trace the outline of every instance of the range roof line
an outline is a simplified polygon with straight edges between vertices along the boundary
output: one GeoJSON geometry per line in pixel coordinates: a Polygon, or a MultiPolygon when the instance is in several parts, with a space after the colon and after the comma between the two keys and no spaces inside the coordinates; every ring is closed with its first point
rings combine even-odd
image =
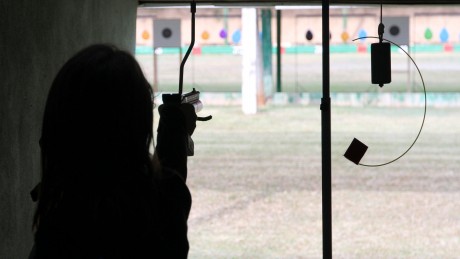
{"type": "MultiPolygon", "coordinates": [[[[226,6],[236,6],[240,7],[249,6],[259,6],[302,5],[319,5],[323,2],[320,0],[254,0],[250,1],[236,0],[195,0],[197,5],[226,6]]],[[[380,5],[380,3],[387,5],[460,5],[460,0],[331,0],[330,5],[380,5]]],[[[191,1],[179,0],[141,0],[137,2],[141,5],[152,6],[179,6],[190,5],[191,1]]]]}

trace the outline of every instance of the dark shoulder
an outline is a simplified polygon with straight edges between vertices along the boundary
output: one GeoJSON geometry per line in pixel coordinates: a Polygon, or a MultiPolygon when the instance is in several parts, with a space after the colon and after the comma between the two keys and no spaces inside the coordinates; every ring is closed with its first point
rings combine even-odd
{"type": "Polygon", "coordinates": [[[150,183],[147,177],[130,177],[120,179],[108,179],[104,181],[96,182],[68,190],[60,201],[49,214],[40,221],[35,237],[38,258],[96,258],[103,256],[107,258],[119,258],[113,255],[123,255],[122,257],[136,251],[140,254],[154,255],[153,246],[158,243],[159,237],[156,231],[158,218],[156,214],[159,208],[156,195],[156,187],[150,183]]]}

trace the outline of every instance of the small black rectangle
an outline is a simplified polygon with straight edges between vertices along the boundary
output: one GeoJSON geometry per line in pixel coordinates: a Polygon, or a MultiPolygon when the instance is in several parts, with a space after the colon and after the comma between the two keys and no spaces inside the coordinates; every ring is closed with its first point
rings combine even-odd
{"type": "Polygon", "coordinates": [[[358,165],[361,159],[362,159],[368,148],[369,147],[357,139],[355,137],[346,151],[344,155],[347,159],[358,165]]]}

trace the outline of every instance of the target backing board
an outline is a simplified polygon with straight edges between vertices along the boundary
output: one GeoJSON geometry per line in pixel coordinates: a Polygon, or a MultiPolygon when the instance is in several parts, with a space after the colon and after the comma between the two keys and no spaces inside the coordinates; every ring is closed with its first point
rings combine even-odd
{"type": "Polygon", "coordinates": [[[404,16],[400,17],[383,17],[383,24],[385,25],[385,29],[383,37],[384,38],[393,42],[399,45],[409,45],[409,17],[407,16],[404,16]]]}
{"type": "Polygon", "coordinates": [[[180,19],[170,19],[168,20],[154,20],[154,39],[153,37],[154,43],[154,47],[181,47],[181,23],[180,19]]]}

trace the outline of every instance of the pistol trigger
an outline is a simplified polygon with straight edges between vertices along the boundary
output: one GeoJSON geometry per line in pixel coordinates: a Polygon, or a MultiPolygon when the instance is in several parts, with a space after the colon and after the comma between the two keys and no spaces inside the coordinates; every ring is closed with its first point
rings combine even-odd
{"type": "Polygon", "coordinates": [[[212,119],[212,117],[210,114],[209,116],[203,117],[197,117],[197,119],[195,120],[200,121],[208,121],[212,119]]]}

